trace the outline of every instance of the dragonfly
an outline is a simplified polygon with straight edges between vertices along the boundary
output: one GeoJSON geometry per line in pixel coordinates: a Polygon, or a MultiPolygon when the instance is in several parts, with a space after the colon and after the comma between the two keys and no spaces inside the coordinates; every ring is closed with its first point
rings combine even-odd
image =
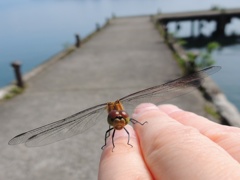
{"type": "Polygon", "coordinates": [[[190,92],[200,86],[203,79],[215,73],[222,68],[219,66],[211,66],[196,72],[171,81],[166,83],[148,88],[131,94],[112,102],[108,102],[97,105],[76,113],[68,117],[23,133],[16,136],[11,139],[8,144],[11,145],[15,145],[24,143],[27,147],[41,146],[53,143],[82,133],[90,128],[98,122],[100,116],[103,112],[108,113],[107,120],[109,127],[105,134],[105,143],[102,148],[103,149],[106,145],[107,138],[110,136],[110,132],[112,131],[112,142],[113,148],[115,147],[114,140],[114,135],[116,130],[120,130],[124,129],[128,135],[128,139],[127,144],[132,147],[130,143],[130,135],[125,126],[130,123],[143,125],[148,122],[141,123],[135,119],[131,118],[125,110],[125,107],[130,106],[135,106],[140,103],[146,102],[150,103],[159,104],[165,101],[190,92]]]}

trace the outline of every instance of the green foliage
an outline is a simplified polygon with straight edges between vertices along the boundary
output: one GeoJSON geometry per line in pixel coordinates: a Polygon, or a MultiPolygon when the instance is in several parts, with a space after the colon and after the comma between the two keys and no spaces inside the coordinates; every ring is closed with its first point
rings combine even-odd
{"type": "Polygon", "coordinates": [[[226,9],[223,8],[219,11],[223,14],[227,13],[226,12],[226,9]]]}
{"type": "Polygon", "coordinates": [[[191,62],[195,62],[197,57],[198,57],[197,54],[196,54],[192,52],[188,52],[187,55],[189,61],[191,62]]]}
{"type": "Polygon", "coordinates": [[[219,43],[215,42],[212,42],[208,44],[206,48],[206,51],[200,54],[200,61],[197,65],[198,67],[203,68],[213,65],[215,62],[212,56],[213,51],[214,51],[220,47],[219,43]]]}
{"type": "Polygon", "coordinates": [[[220,44],[216,42],[210,42],[207,46],[207,50],[209,53],[213,53],[212,52],[220,47],[220,44]]]}
{"type": "Polygon", "coordinates": [[[217,119],[220,119],[220,117],[216,110],[211,106],[209,105],[205,105],[204,108],[206,112],[212,116],[217,119]]]}
{"type": "Polygon", "coordinates": [[[186,66],[185,60],[180,57],[177,53],[174,53],[173,55],[179,65],[183,70],[184,72],[185,70],[185,64],[186,66]]]}
{"type": "Polygon", "coordinates": [[[200,56],[201,60],[197,65],[198,67],[203,68],[213,65],[215,63],[214,59],[213,59],[211,54],[209,53],[202,53],[200,56]]]}
{"type": "Polygon", "coordinates": [[[168,34],[169,38],[174,38],[176,34],[175,32],[169,32],[168,34]]]}
{"type": "Polygon", "coordinates": [[[25,89],[15,86],[11,89],[10,90],[4,97],[4,99],[10,99],[17,95],[22,93],[24,90],[25,89]]]}
{"type": "Polygon", "coordinates": [[[209,9],[212,10],[216,11],[221,10],[221,7],[217,5],[214,5],[209,9]]]}
{"type": "Polygon", "coordinates": [[[214,5],[209,9],[215,11],[220,11],[221,13],[225,13],[226,11],[226,9],[225,8],[221,8],[221,7],[217,5],[214,5]]]}
{"type": "Polygon", "coordinates": [[[69,47],[69,48],[64,51],[66,51],[66,55],[70,54],[71,53],[76,49],[72,46],[73,47],[69,47]]]}
{"type": "Polygon", "coordinates": [[[180,39],[178,39],[177,43],[181,46],[186,45],[188,43],[184,40],[180,39]]]}
{"type": "Polygon", "coordinates": [[[194,54],[195,53],[190,52],[187,54],[189,62],[193,64],[196,64],[192,67],[203,68],[213,65],[215,62],[212,56],[213,51],[214,51],[220,47],[219,43],[215,42],[212,42],[208,44],[204,52],[203,52],[198,55],[194,54]]]}
{"type": "Polygon", "coordinates": [[[187,55],[188,63],[185,63],[185,74],[190,74],[195,72],[196,70],[196,65],[197,67],[196,61],[197,63],[196,59],[197,61],[198,54],[193,52],[189,52],[185,55],[187,55]]]}

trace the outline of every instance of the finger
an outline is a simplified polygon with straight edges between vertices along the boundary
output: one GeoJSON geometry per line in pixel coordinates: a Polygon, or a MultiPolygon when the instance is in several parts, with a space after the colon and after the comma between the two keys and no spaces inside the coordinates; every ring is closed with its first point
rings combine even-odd
{"type": "Polygon", "coordinates": [[[185,126],[170,117],[162,111],[161,111],[155,106],[151,104],[142,104],[135,109],[133,116],[133,118],[141,122],[148,121],[147,125],[142,127],[135,125],[134,128],[139,139],[139,143],[146,163],[155,179],[214,179],[218,178],[227,179],[229,178],[236,179],[240,178],[240,169],[238,162],[233,159],[228,153],[219,146],[203,135],[196,129],[192,127],[185,126]]]}
{"type": "Polygon", "coordinates": [[[135,133],[131,126],[127,125],[126,128],[130,135],[130,143],[133,147],[127,145],[128,137],[127,133],[123,130],[116,130],[114,140],[115,146],[114,150],[112,144],[110,137],[108,142],[102,153],[99,168],[98,179],[103,180],[113,179],[118,180],[126,179],[152,179],[142,157],[139,147],[137,138],[135,133]]]}
{"type": "Polygon", "coordinates": [[[239,162],[240,162],[240,128],[221,125],[213,122],[203,117],[190,112],[184,111],[181,109],[173,105],[162,105],[158,108],[163,111],[171,117],[176,120],[182,124],[193,127],[199,130],[202,134],[206,136],[226,150],[231,156],[239,162]]]}

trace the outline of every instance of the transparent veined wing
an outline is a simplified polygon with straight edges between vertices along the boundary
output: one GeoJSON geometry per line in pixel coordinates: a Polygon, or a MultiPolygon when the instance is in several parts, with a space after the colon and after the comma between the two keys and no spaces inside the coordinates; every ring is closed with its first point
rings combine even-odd
{"type": "MultiPolygon", "coordinates": [[[[106,113],[107,102],[87,109],[72,115],[68,117],[63,119],[46,125],[29,131],[16,136],[8,142],[11,145],[25,143],[26,146],[40,146],[45,145],[68,138],[81,133],[88,129],[97,123],[101,114],[106,113]]],[[[190,75],[186,76],[180,78],[161,85],[156,86],[142,90],[119,99],[123,104],[128,106],[135,107],[138,103],[149,102],[157,104],[181,95],[185,94],[194,89],[200,85],[202,79],[210,75],[215,73],[222,68],[218,66],[212,66],[199,71],[190,75]]]]}
{"type": "Polygon", "coordinates": [[[157,104],[181,95],[186,94],[193,90],[201,84],[202,80],[210,75],[215,73],[219,71],[221,68],[220,66],[213,66],[209,67],[189,75],[185,76],[182,77],[169,82],[142,90],[129,95],[119,99],[125,107],[133,107],[140,103],[147,102],[157,104]]]}
{"type": "Polygon", "coordinates": [[[26,132],[18,135],[13,138],[9,141],[9,145],[14,145],[18,144],[25,143],[26,146],[32,147],[37,146],[41,146],[56,142],[70,137],[81,133],[85,131],[91,127],[99,121],[99,116],[104,113],[107,105],[108,104],[104,103],[87,109],[72,115],[68,117],[63,119],[43,126],[26,132]]]}

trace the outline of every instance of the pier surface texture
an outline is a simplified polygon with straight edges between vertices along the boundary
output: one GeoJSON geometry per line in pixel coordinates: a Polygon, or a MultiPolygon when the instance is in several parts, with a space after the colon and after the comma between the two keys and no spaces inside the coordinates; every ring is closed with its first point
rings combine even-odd
{"type": "MultiPolygon", "coordinates": [[[[41,147],[33,148],[28,148],[23,145],[9,146],[8,141],[14,136],[18,134],[37,127],[66,117],[72,114],[92,106],[109,101],[113,101],[131,93],[155,85],[161,84],[182,76],[181,71],[170,51],[164,43],[149,17],[132,17],[130,18],[119,18],[112,20],[109,25],[96,34],[80,48],[46,68],[27,82],[27,88],[23,94],[17,96],[12,99],[0,103],[0,117],[1,121],[0,132],[0,142],[1,146],[0,157],[0,179],[19,180],[41,180],[45,179],[58,180],[62,180],[97,179],[99,161],[102,150],[100,149],[104,142],[104,134],[108,127],[106,118],[100,119],[98,123],[83,134],[56,143],[41,147]]],[[[171,101],[167,103],[173,103],[184,109],[192,111],[204,116],[207,116],[203,109],[205,103],[198,91],[194,91],[171,101]]]]}

